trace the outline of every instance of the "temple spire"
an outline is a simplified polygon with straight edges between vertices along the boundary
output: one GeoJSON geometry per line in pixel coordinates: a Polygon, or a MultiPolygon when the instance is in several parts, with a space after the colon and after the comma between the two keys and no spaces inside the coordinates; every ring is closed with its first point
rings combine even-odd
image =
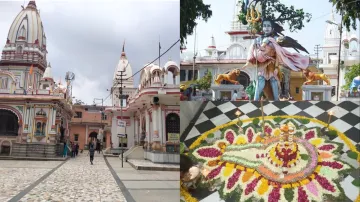
{"type": "Polygon", "coordinates": [[[36,5],[35,1],[29,1],[29,2],[26,8],[32,8],[36,9],[37,8],[36,5]]]}
{"type": "Polygon", "coordinates": [[[126,57],[125,50],[124,49],[125,45],[125,41],[124,39],[122,50],[122,54],[121,55],[122,57],[126,57]]]}

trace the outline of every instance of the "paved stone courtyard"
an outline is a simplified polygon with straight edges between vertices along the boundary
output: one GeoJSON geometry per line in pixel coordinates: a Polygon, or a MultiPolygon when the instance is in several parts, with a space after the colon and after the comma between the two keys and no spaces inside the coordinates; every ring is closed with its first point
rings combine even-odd
{"type": "Polygon", "coordinates": [[[130,164],[124,162],[124,168],[121,167],[121,160],[118,158],[107,158],[109,163],[116,173],[116,174],[121,180],[121,181],[136,202],[169,202],[180,201],[180,183],[179,178],[180,174],[179,171],[160,171],[140,170],[136,170],[132,168],[130,164]]]}
{"type": "Polygon", "coordinates": [[[154,202],[162,202],[179,201],[179,172],[163,171],[139,171],[132,168],[128,163],[124,162],[124,168],[121,168],[121,160],[118,158],[108,158],[105,160],[101,154],[95,154],[94,165],[90,165],[88,153],[84,153],[75,158],[70,159],[64,162],[60,161],[30,161],[0,160],[0,201],[20,201],[24,202],[51,201],[85,201],[130,202],[134,201],[139,202],[145,202],[149,201],[154,202]]]}

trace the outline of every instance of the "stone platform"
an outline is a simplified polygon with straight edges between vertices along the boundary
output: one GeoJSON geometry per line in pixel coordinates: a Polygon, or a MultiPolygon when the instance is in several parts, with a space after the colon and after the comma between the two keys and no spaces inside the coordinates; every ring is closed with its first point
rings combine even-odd
{"type": "Polygon", "coordinates": [[[65,158],[63,157],[26,157],[10,156],[0,156],[0,160],[19,160],[36,161],[64,161],[68,159],[69,158],[70,158],[69,156],[65,158]]]}
{"type": "Polygon", "coordinates": [[[180,165],[178,164],[166,164],[154,163],[150,161],[146,160],[132,159],[128,159],[127,162],[134,168],[138,170],[144,170],[163,171],[180,171],[180,165]]]}

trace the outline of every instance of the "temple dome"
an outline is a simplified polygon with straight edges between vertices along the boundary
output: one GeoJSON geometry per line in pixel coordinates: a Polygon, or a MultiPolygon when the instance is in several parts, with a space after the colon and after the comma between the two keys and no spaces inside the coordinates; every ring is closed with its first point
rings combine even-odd
{"type": "Polygon", "coordinates": [[[49,79],[53,80],[52,71],[50,63],[49,63],[44,73],[43,78],[44,79],[49,79]]]}
{"type": "MultiPolygon", "coordinates": [[[[18,42],[25,42],[29,44],[38,44],[40,48],[46,47],[46,37],[44,31],[43,25],[38,11],[36,5],[35,1],[30,1],[25,9],[24,7],[20,12],[15,18],[9,30],[7,38],[7,44],[12,44],[18,42]]],[[[33,48],[29,48],[29,50],[31,49],[33,48]]]]}

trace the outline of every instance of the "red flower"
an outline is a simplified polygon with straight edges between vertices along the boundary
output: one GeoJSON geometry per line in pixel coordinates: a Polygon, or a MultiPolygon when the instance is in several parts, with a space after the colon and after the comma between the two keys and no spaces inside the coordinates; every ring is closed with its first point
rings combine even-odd
{"type": "Polygon", "coordinates": [[[255,178],[250,184],[248,184],[245,190],[245,195],[247,195],[254,191],[255,188],[259,180],[259,178],[255,178]]]}
{"type": "Polygon", "coordinates": [[[227,189],[231,189],[235,184],[238,180],[240,176],[241,172],[241,170],[236,170],[236,172],[229,178],[227,186],[227,189]]]}
{"type": "Polygon", "coordinates": [[[219,174],[222,169],[223,165],[220,165],[219,167],[211,171],[207,176],[208,179],[212,179],[216,177],[218,174],[219,176],[219,174]]]}
{"type": "Polygon", "coordinates": [[[268,126],[265,126],[265,133],[270,134],[271,134],[272,130],[272,128],[268,126]]]}
{"type": "Polygon", "coordinates": [[[278,202],[280,199],[280,188],[276,187],[278,188],[274,188],[270,194],[269,193],[268,201],[271,202],[278,202]]]}
{"type": "Polygon", "coordinates": [[[251,143],[254,135],[252,130],[250,129],[249,128],[247,135],[249,144],[250,143],[251,143]]]}
{"type": "Polygon", "coordinates": [[[208,157],[208,158],[210,157],[211,158],[220,156],[222,154],[221,151],[215,148],[204,148],[197,150],[197,153],[202,157],[208,157]]]}
{"type": "Polygon", "coordinates": [[[315,137],[315,132],[312,130],[308,132],[305,134],[305,139],[308,140],[314,137],[315,137]]]}
{"type": "Polygon", "coordinates": [[[328,151],[333,149],[336,147],[333,145],[324,145],[318,148],[320,150],[328,151]]]}
{"type": "Polygon", "coordinates": [[[304,188],[300,186],[298,189],[298,202],[310,202],[308,199],[308,197],[306,193],[303,189],[304,188]]]}
{"type": "Polygon", "coordinates": [[[324,162],[319,162],[318,165],[326,166],[330,167],[334,169],[340,169],[344,166],[343,165],[337,162],[333,162],[323,161],[324,162]]]}
{"type": "Polygon", "coordinates": [[[227,131],[225,137],[229,142],[231,145],[233,143],[235,136],[234,138],[234,134],[233,131],[227,131]]]}
{"type": "Polygon", "coordinates": [[[316,174],[315,178],[323,188],[329,191],[334,192],[336,191],[333,185],[331,184],[330,183],[326,178],[321,176],[317,174],[316,174]]]}

